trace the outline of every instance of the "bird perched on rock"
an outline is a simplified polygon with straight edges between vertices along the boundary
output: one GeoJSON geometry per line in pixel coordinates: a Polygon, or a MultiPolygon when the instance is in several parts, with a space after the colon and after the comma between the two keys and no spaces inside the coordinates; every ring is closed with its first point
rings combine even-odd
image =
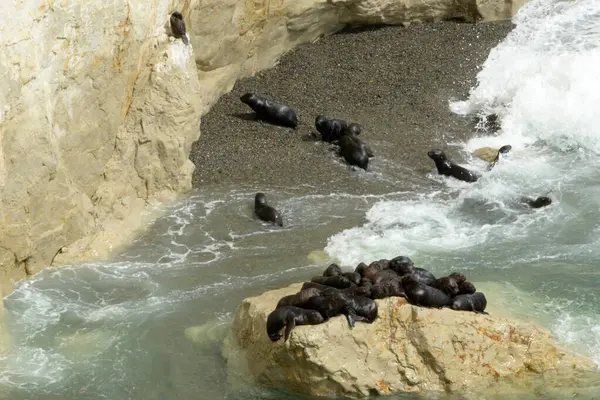
{"type": "Polygon", "coordinates": [[[181,38],[185,45],[189,44],[186,33],[186,29],[182,14],[176,11],[171,14],[170,21],[171,28],[173,35],[177,38],[181,38]]]}

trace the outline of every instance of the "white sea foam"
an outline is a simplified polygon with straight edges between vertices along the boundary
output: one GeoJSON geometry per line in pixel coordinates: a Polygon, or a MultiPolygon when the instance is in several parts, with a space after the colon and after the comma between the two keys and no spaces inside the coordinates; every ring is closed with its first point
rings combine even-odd
{"type": "MultiPolygon", "coordinates": [[[[477,136],[462,144],[467,167],[480,173],[483,177],[471,184],[433,174],[429,175],[446,189],[429,195],[414,195],[402,201],[381,201],[368,210],[364,225],[343,231],[329,238],[326,249],[330,256],[350,264],[403,254],[432,263],[440,270],[457,263],[470,266],[498,268],[563,260],[584,259],[599,254],[594,248],[600,239],[597,221],[600,217],[597,195],[600,185],[597,173],[600,163],[597,156],[600,151],[600,130],[597,118],[600,94],[600,1],[531,0],[513,19],[517,26],[490,54],[477,78],[478,83],[466,101],[451,102],[450,107],[455,113],[465,115],[498,113],[501,129],[496,135],[477,136]],[[485,163],[469,156],[472,151],[483,146],[499,147],[509,143],[513,148],[491,172],[485,172],[485,163]],[[548,194],[554,203],[546,209],[531,211],[519,204],[521,196],[537,197],[548,194]]],[[[578,314],[578,307],[572,306],[551,317],[550,324],[561,341],[578,346],[599,361],[600,344],[593,333],[600,329],[597,319],[578,314]]]]}

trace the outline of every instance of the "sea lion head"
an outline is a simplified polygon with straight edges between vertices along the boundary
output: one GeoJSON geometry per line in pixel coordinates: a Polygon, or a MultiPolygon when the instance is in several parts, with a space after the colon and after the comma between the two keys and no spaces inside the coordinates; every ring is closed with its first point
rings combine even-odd
{"type": "Polygon", "coordinates": [[[256,193],[255,198],[255,207],[262,206],[266,205],[266,197],[264,193],[258,192],[260,193],[256,193]]]}
{"type": "Polygon", "coordinates": [[[432,150],[427,153],[430,158],[435,161],[445,161],[448,159],[447,158],[444,152],[440,150],[432,150]]]}
{"type": "Polygon", "coordinates": [[[318,127],[324,123],[328,121],[328,117],[327,119],[324,115],[318,115],[315,119],[315,126],[318,127]]]}
{"type": "Polygon", "coordinates": [[[271,341],[275,342],[281,339],[282,335],[278,332],[276,333],[269,333],[268,335],[271,341]]]}
{"type": "Polygon", "coordinates": [[[448,277],[453,279],[459,285],[467,280],[464,274],[456,272],[452,272],[448,277]]]}
{"type": "Polygon", "coordinates": [[[171,16],[172,16],[178,19],[183,20],[183,17],[181,13],[177,11],[176,11],[171,14],[171,16]]]}
{"type": "Polygon", "coordinates": [[[248,105],[252,105],[252,104],[256,103],[257,99],[256,95],[255,95],[251,93],[246,93],[240,97],[240,100],[244,103],[248,105]]]}
{"type": "Polygon", "coordinates": [[[551,204],[553,202],[552,201],[549,197],[543,196],[541,196],[537,198],[532,202],[529,204],[534,208],[539,208],[547,206],[551,204]]]}
{"type": "Polygon", "coordinates": [[[346,127],[345,134],[355,136],[361,135],[360,134],[362,130],[362,129],[360,125],[356,123],[351,123],[346,127]]]}
{"type": "Polygon", "coordinates": [[[505,154],[509,152],[512,148],[512,146],[510,145],[505,145],[501,147],[500,147],[498,151],[499,154],[505,154]]]}

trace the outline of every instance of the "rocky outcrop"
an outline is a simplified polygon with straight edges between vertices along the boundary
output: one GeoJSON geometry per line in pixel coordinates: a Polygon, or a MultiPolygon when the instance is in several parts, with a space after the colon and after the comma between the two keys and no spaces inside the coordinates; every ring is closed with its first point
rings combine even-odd
{"type": "Polygon", "coordinates": [[[383,23],[392,24],[453,18],[469,20],[506,18],[516,11],[515,2],[503,0],[331,0],[270,1],[198,0],[113,1],[82,0],[77,2],[27,0],[0,4],[2,22],[0,41],[0,136],[0,298],[10,291],[14,282],[49,265],[107,256],[122,243],[127,242],[153,206],[190,189],[193,166],[187,159],[191,145],[199,136],[200,116],[241,77],[272,66],[282,54],[298,45],[339,30],[347,24],[383,23]],[[184,14],[193,47],[168,37],[168,15],[176,8],[184,14]]]}
{"type": "Polygon", "coordinates": [[[242,368],[258,383],[308,395],[361,397],[373,394],[389,394],[399,391],[457,392],[464,396],[480,398],[481,393],[506,395],[511,392],[562,389],[579,386],[589,374],[597,379],[595,363],[585,357],[567,353],[556,346],[549,331],[527,324],[497,317],[447,309],[430,309],[409,305],[404,298],[394,297],[378,300],[378,319],[372,324],[358,323],[350,330],[343,316],[334,317],[324,324],[295,327],[288,342],[271,342],[266,333],[266,319],[281,297],[298,292],[302,284],[296,284],[285,288],[267,292],[257,297],[245,299],[238,308],[233,324],[227,357],[243,364],[242,368]]]}

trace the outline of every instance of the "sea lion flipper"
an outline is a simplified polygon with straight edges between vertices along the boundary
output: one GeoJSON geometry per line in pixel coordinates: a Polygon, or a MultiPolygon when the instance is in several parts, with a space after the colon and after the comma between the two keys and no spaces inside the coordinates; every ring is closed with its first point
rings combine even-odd
{"type": "Polygon", "coordinates": [[[284,342],[288,340],[290,335],[292,331],[295,327],[295,320],[293,317],[288,319],[286,326],[284,338],[284,342]]]}
{"type": "Polygon", "coordinates": [[[355,324],[356,319],[357,321],[357,317],[354,311],[352,310],[347,310],[346,317],[348,321],[350,328],[354,328],[355,324]]]}

